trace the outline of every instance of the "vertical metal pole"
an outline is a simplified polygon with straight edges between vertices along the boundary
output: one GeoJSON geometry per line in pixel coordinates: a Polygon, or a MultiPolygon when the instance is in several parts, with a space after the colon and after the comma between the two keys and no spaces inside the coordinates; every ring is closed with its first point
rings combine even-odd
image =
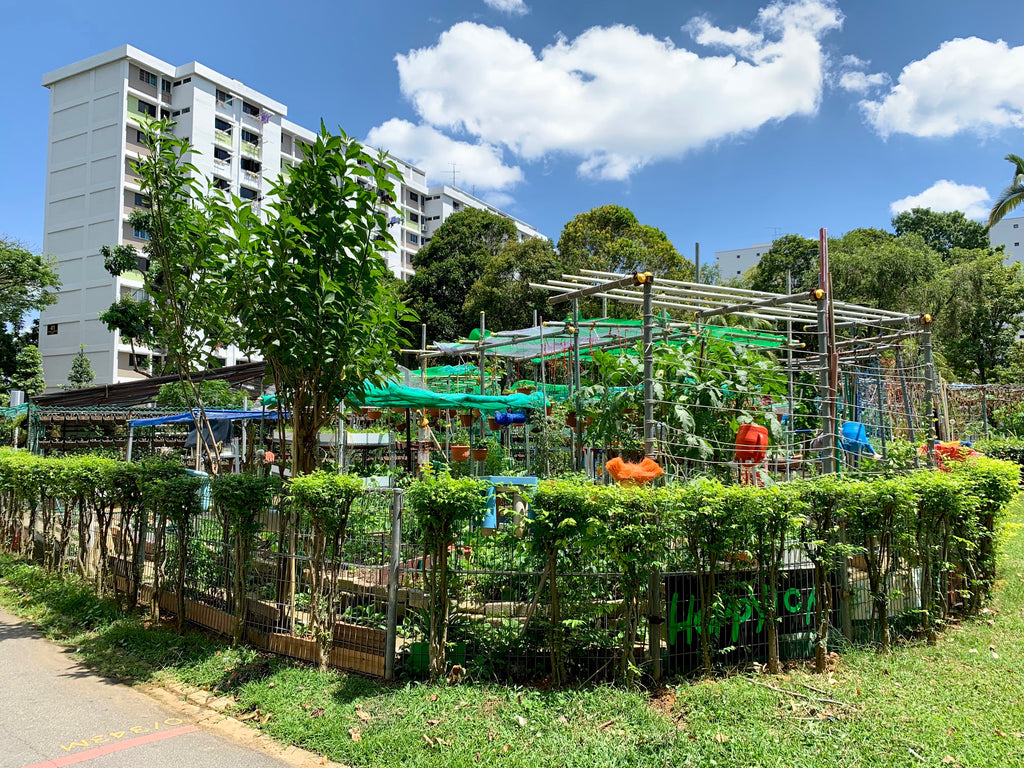
{"type": "Polygon", "coordinates": [[[645,456],[653,457],[655,447],[654,426],[653,363],[653,308],[652,289],[653,277],[647,272],[643,285],[643,327],[642,331],[643,353],[643,387],[644,401],[643,424],[645,456]]]}
{"type": "Polygon", "coordinates": [[[883,384],[883,379],[881,374],[882,366],[881,356],[877,360],[877,366],[875,370],[875,375],[879,416],[879,427],[881,439],[882,455],[883,457],[887,456],[887,442],[885,416],[885,402],[883,384]]]}
{"type": "Polygon", "coordinates": [[[835,471],[834,460],[834,427],[831,411],[829,376],[829,361],[827,327],[827,303],[823,292],[822,297],[817,300],[817,331],[819,355],[819,411],[821,419],[824,439],[824,444],[822,452],[822,474],[830,474],[835,471]]]}
{"type": "Polygon", "coordinates": [[[579,341],[580,332],[579,325],[579,304],[578,299],[573,299],[572,304],[573,340],[572,357],[572,382],[575,407],[577,417],[574,432],[574,469],[578,471],[582,468],[583,462],[582,430],[583,426],[583,416],[581,412],[581,403],[579,395],[581,374],[580,370],[579,341]]]}
{"type": "Polygon", "coordinates": [[[987,384],[981,384],[981,393],[983,432],[985,438],[989,438],[989,427],[987,401],[987,384]]]}
{"type": "Polygon", "coordinates": [[[129,432],[126,453],[126,461],[131,463],[132,459],[133,445],[134,431],[134,427],[129,425],[129,432]]]}
{"type": "MultiPolygon", "coordinates": [[[[484,344],[485,330],[485,312],[480,311],[479,337],[478,341],[479,349],[479,364],[480,392],[481,396],[486,395],[486,369],[484,344]]],[[[485,418],[482,412],[481,413],[479,429],[481,445],[485,443],[485,418]]],[[[486,462],[480,462],[480,470],[479,474],[482,474],[486,462]]]]}
{"type": "MultiPolygon", "coordinates": [[[[792,319],[788,316],[786,324],[787,346],[787,399],[788,423],[785,431],[786,441],[786,477],[787,481],[791,479],[791,457],[793,453],[793,449],[795,434],[795,411],[794,407],[795,393],[794,381],[793,338],[792,319]]],[[[791,270],[786,270],[786,294],[792,294],[792,277],[791,270]]]]}
{"type": "Polygon", "coordinates": [[[395,673],[397,626],[398,622],[398,598],[401,552],[401,518],[403,503],[403,489],[394,488],[390,491],[392,495],[391,518],[391,535],[388,580],[385,650],[385,680],[393,680],[395,673]]]}
{"type": "Polygon", "coordinates": [[[895,351],[895,360],[898,374],[900,379],[901,393],[903,402],[905,419],[907,427],[908,437],[909,442],[914,443],[916,442],[914,423],[910,397],[900,350],[897,348],[895,351]]]}
{"type": "Polygon", "coordinates": [[[922,335],[922,344],[925,380],[926,433],[926,440],[928,463],[930,467],[935,467],[935,375],[932,346],[932,337],[930,324],[931,318],[926,316],[924,320],[924,329],[922,335]]]}
{"type": "Polygon", "coordinates": [[[652,661],[652,677],[656,683],[661,683],[663,676],[661,648],[664,623],[662,612],[662,574],[658,568],[652,568],[649,573],[648,594],[648,648],[652,661]]]}
{"type": "Polygon", "coordinates": [[[695,242],[695,277],[694,282],[698,283],[702,283],[701,274],[700,246],[700,242],[695,242]]]}
{"type": "Polygon", "coordinates": [[[425,355],[427,347],[427,328],[426,324],[421,324],[421,345],[420,349],[421,363],[421,375],[423,386],[426,387],[426,379],[427,359],[425,355]]]}
{"type": "Polygon", "coordinates": [[[543,394],[543,402],[545,409],[544,416],[541,422],[542,436],[544,449],[543,453],[545,461],[544,471],[546,476],[550,474],[550,455],[551,447],[548,437],[548,430],[547,407],[550,403],[546,387],[546,367],[544,353],[544,325],[542,317],[538,325],[540,340],[540,377],[541,390],[543,394]]]}

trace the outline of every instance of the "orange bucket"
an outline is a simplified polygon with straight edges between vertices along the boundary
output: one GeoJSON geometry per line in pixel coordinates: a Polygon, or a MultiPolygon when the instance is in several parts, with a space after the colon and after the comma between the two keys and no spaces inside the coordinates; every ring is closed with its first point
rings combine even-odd
{"type": "Polygon", "coordinates": [[[766,427],[754,424],[744,424],[739,427],[736,439],[735,460],[742,464],[759,464],[765,459],[768,445],[768,431],[766,427]]]}

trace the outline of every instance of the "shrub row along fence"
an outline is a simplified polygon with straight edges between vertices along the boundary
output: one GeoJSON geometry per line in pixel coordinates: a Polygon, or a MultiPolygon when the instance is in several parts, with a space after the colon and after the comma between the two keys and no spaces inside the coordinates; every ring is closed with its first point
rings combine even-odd
{"type": "Polygon", "coordinates": [[[947,621],[979,611],[994,582],[997,519],[1018,488],[1020,466],[986,457],[946,464],[949,472],[924,471],[870,481],[828,476],[771,487],[728,486],[709,480],[642,489],[592,485],[582,478],[542,481],[529,495],[510,490],[488,509],[484,484],[473,478],[428,477],[404,489],[367,489],[357,478],[318,471],[281,488],[275,479],[245,475],[198,477],[172,463],[150,460],[133,464],[88,456],[50,459],[0,450],[0,531],[4,548],[35,559],[49,569],[74,571],[133,611],[142,605],[273,652],[375,676],[448,674],[455,665],[480,678],[567,681],[654,679],[748,661],[762,662],[775,672],[786,659],[811,658],[824,670],[828,651],[849,642],[889,645],[893,632],[920,632],[932,639],[947,621]]]}

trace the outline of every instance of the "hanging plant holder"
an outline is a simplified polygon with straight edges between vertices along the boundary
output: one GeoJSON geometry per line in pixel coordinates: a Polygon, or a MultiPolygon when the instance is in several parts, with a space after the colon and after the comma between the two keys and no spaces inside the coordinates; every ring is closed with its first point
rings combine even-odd
{"type": "Polygon", "coordinates": [[[451,457],[453,461],[462,462],[469,460],[470,448],[468,445],[460,445],[458,446],[451,446],[451,457]]]}
{"type": "Polygon", "coordinates": [[[475,419],[472,413],[463,413],[459,415],[459,419],[462,426],[468,428],[472,426],[475,419]]]}
{"type": "Polygon", "coordinates": [[[577,425],[577,414],[574,412],[569,412],[566,416],[565,424],[569,427],[575,429],[577,425]]]}
{"type": "Polygon", "coordinates": [[[494,416],[487,417],[488,426],[491,431],[496,431],[499,427],[497,420],[494,416]]]}
{"type": "Polygon", "coordinates": [[[475,461],[486,461],[488,454],[488,448],[473,448],[471,451],[472,459],[475,461]]]}

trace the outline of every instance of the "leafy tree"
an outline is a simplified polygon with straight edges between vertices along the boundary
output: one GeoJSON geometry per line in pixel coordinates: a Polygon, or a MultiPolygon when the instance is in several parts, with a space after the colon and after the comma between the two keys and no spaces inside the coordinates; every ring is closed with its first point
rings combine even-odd
{"type": "Polygon", "coordinates": [[[28,328],[17,326],[0,327],[0,382],[9,383],[11,378],[17,369],[17,355],[24,347],[29,345],[38,346],[38,337],[39,323],[37,317],[28,328]]]}
{"type": "Polygon", "coordinates": [[[939,255],[926,244],[920,235],[910,234],[898,237],[878,229],[855,229],[829,242],[830,265],[834,295],[839,299],[888,310],[912,312],[924,309],[927,301],[927,287],[942,271],[943,264],[939,255]]]}
{"type": "MultiPolygon", "coordinates": [[[[154,120],[144,128],[145,141],[152,152],[134,164],[143,194],[150,200],[150,208],[134,210],[128,219],[133,228],[147,233],[149,240],[143,249],[150,267],[144,273],[144,288],[152,302],[152,340],[163,353],[169,367],[177,373],[184,391],[189,391],[198,404],[197,429],[204,433],[209,427],[193,370],[212,365],[215,347],[232,343],[238,331],[238,324],[226,309],[220,242],[226,209],[201,189],[196,168],[185,160],[194,149],[188,139],[172,135],[173,122],[154,120]]],[[[139,264],[138,253],[129,245],[101,248],[107,270],[116,275],[139,264]]],[[[129,340],[145,323],[132,324],[128,320],[145,320],[145,309],[121,305],[118,323],[107,324],[119,329],[124,320],[129,340]]],[[[210,447],[200,441],[215,472],[216,467],[210,447]]]]}
{"type": "Polygon", "coordinates": [[[68,377],[68,385],[64,388],[69,389],[80,389],[88,387],[93,382],[95,375],[90,360],[85,354],[85,345],[80,345],[80,350],[73,360],[71,368],[68,377]]]}
{"type": "Polygon", "coordinates": [[[615,205],[605,205],[577,215],[565,225],[558,241],[558,251],[566,272],[578,272],[581,268],[621,273],[644,270],[669,279],[690,280],[694,275],[694,264],[679,253],[663,231],[647,225],[640,224],[633,212],[627,208],[615,205]]]}
{"type": "MultiPolygon", "coordinates": [[[[244,401],[244,394],[240,391],[232,390],[229,383],[224,380],[204,380],[199,383],[200,396],[205,407],[231,409],[240,409],[244,401]]],[[[183,393],[181,387],[175,383],[168,383],[161,386],[155,399],[156,404],[163,407],[180,409],[184,410],[197,407],[197,402],[190,394],[183,393]]]]}
{"type": "Polygon", "coordinates": [[[983,224],[969,219],[961,211],[937,212],[927,208],[915,208],[899,213],[892,220],[892,226],[897,237],[909,234],[919,234],[928,246],[945,258],[954,248],[969,249],[989,248],[990,243],[987,229],[983,224]]]}
{"type": "Polygon", "coordinates": [[[469,209],[450,216],[435,232],[429,244],[418,252],[412,261],[417,273],[403,286],[402,298],[417,314],[421,323],[426,325],[429,338],[435,340],[453,340],[466,336],[478,323],[478,315],[466,311],[467,300],[475,283],[483,277],[486,265],[517,237],[515,226],[511,220],[485,210],[469,209]]]}
{"type": "Polygon", "coordinates": [[[339,402],[360,403],[367,383],[379,384],[398,370],[394,357],[404,336],[400,323],[410,316],[397,295],[384,254],[395,246],[387,231],[387,219],[397,167],[383,155],[370,155],[360,144],[343,133],[334,136],[323,127],[315,142],[304,150],[305,157],[286,178],[275,183],[264,221],[249,205],[235,198],[233,210],[224,209],[232,230],[225,237],[226,272],[230,303],[226,316],[237,317],[244,345],[262,356],[275,383],[279,406],[291,414],[293,476],[310,473],[318,464],[319,431],[335,417],[339,402]]]}
{"type": "Polygon", "coordinates": [[[1001,193],[993,205],[987,227],[992,227],[1024,201],[1024,158],[1014,154],[1008,154],[1004,158],[1014,166],[1014,174],[1010,183],[1001,193]]]}
{"type": "Polygon", "coordinates": [[[98,316],[110,331],[119,333],[121,339],[127,342],[132,349],[133,371],[149,376],[148,371],[140,370],[138,364],[140,356],[135,353],[138,346],[149,347],[156,344],[155,320],[153,316],[152,305],[147,301],[139,301],[129,296],[125,296],[112,304],[98,316]]]}
{"type": "Polygon", "coordinates": [[[41,255],[35,254],[16,241],[5,237],[0,237],[0,327],[10,323],[16,327],[20,327],[22,317],[29,311],[42,309],[56,302],[56,296],[50,289],[59,288],[61,283],[52,262],[41,255]]]}
{"type": "Polygon", "coordinates": [[[1024,312],[1024,267],[1019,263],[1004,265],[1002,251],[953,251],[952,256],[954,264],[943,273],[939,290],[944,299],[936,314],[937,335],[949,365],[961,378],[986,383],[991,381],[996,371],[1010,362],[1015,340],[1024,323],[1020,315],[1024,312]]]}
{"type": "Polygon", "coordinates": [[[788,270],[791,275],[793,292],[817,288],[819,281],[819,245],[817,241],[794,234],[786,234],[774,240],[769,250],[761,256],[760,262],[745,275],[743,281],[746,287],[756,290],[787,294],[787,284],[786,275],[788,270]]]}
{"type": "Polygon", "coordinates": [[[509,330],[528,327],[532,324],[535,309],[540,315],[549,314],[548,292],[529,287],[531,283],[541,283],[557,275],[561,269],[561,262],[550,241],[543,239],[532,239],[522,242],[511,242],[498,254],[486,262],[481,275],[473,284],[466,298],[464,308],[468,321],[478,317],[481,311],[486,312],[486,326],[493,330],[509,330]]]}
{"type": "Polygon", "coordinates": [[[16,359],[16,369],[11,378],[11,385],[13,389],[23,390],[29,398],[43,393],[46,385],[41,355],[37,346],[29,345],[22,348],[19,352],[16,359]]]}

